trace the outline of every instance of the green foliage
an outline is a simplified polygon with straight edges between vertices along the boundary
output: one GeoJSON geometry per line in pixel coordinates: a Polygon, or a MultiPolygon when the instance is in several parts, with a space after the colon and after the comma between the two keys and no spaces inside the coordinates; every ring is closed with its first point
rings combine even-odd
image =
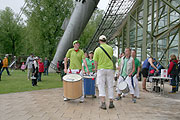
{"type": "Polygon", "coordinates": [[[23,25],[18,22],[19,20],[19,18],[15,15],[11,9],[7,7],[4,11],[0,11],[0,53],[3,54],[8,54],[6,53],[10,54],[15,55],[19,54],[22,50],[22,46],[21,41],[22,43],[22,38],[21,33],[23,29],[23,25]]]}
{"type": "Polygon", "coordinates": [[[42,74],[42,82],[38,82],[38,86],[36,87],[32,87],[31,80],[29,82],[27,79],[27,72],[23,72],[19,70],[16,70],[12,72],[11,73],[12,76],[8,76],[6,73],[6,71],[4,71],[2,77],[2,81],[0,81],[0,94],[9,93],[19,92],[30,91],[43,89],[58,88],[62,87],[62,83],[60,75],[58,75],[55,73],[50,73],[49,76],[43,76],[42,74]]]}
{"type": "Polygon", "coordinates": [[[62,36],[64,31],[61,29],[64,19],[70,16],[73,6],[73,1],[71,0],[26,0],[27,4],[27,6],[24,11],[28,19],[27,22],[27,26],[26,31],[27,35],[25,37],[26,41],[25,43],[26,49],[26,53],[28,54],[32,52],[36,55],[43,57],[47,56],[51,59],[52,59],[56,51],[57,46],[59,41],[62,36]]]}
{"type": "MultiPolygon", "coordinates": [[[[65,31],[61,29],[63,23],[66,18],[69,19],[73,10],[74,6],[74,0],[25,0],[26,4],[25,6],[26,6],[23,10],[23,12],[27,18],[26,22],[25,20],[25,25],[22,24],[21,20],[19,20],[18,16],[14,14],[12,10],[10,8],[6,8],[6,10],[0,12],[0,55],[5,54],[12,54],[18,56],[23,55],[27,55],[27,57],[30,53],[34,53],[34,54],[43,58],[48,57],[51,61],[56,51],[57,46],[64,32],[65,31]]],[[[97,9],[92,16],[80,38],[81,46],[81,48],[85,48],[93,36],[103,16],[103,11],[98,9],[97,9]]]]}

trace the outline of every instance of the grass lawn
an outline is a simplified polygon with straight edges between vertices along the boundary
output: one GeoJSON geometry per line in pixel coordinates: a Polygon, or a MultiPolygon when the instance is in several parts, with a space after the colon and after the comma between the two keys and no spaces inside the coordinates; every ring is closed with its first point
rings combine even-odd
{"type": "Polygon", "coordinates": [[[58,88],[62,87],[62,85],[63,85],[59,74],[55,73],[49,73],[49,75],[47,76],[42,75],[42,82],[38,82],[38,86],[34,87],[32,87],[31,80],[28,80],[27,77],[27,71],[25,72],[19,71],[21,70],[17,70],[11,71],[10,69],[11,76],[8,76],[5,69],[5,71],[3,73],[2,78],[0,82],[0,94],[10,93],[19,92],[30,91],[43,89],[58,88]]]}

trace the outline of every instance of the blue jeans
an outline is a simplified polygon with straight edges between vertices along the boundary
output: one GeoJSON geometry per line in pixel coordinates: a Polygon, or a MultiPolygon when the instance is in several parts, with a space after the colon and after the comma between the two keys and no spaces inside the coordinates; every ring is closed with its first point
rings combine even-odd
{"type": "Polygon", "coordinates": [[[48,68],[44,68],[44,75],[48,75],[48,68]]]}
{"type": "Polygon", "coordinates": [[[173,79],[171,79],[171,84],[172,86],[176,86],[177,87],[172,90],[174,91],[178,91],[179,85],[179,76],[177,75],[171,75],[169,76],[173,79]]]}
{"type": "Polygon", "coordinates": [[[39,72],[38,75],[38,79],[36,80],[41,81],[41,78],[42,72],[39,72]]]}
{"type": "Polygon", "coordinates": [[[3,67],[1,73],[0,71],[1,76],[4,70],[5,68],[6,70],[8,75],[10,75],[8,68],[9,67],[3,67]]]}

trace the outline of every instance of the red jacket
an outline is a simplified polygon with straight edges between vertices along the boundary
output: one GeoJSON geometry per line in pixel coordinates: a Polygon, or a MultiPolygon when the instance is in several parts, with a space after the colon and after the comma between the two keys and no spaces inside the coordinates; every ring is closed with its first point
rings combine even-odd
{"type": "MultiPolygon", "coordinates": [[[[168,70],[168,74],[169,76],[173,68],[174,64],[171,59],[170,62],[168,70]]],[[[172,60],[177,63],[178,63],[178,60],[172,60]]]]}
{"type": "Polygon", "coordinates": [[[39,72],[44,72],[44,63],[42,62],[37,63],[39,64],[39,72]]]}

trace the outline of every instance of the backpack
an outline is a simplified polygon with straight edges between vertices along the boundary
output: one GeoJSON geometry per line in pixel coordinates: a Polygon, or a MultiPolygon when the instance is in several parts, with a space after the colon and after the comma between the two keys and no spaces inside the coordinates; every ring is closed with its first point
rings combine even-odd
{"type": "Polygon", "coordinates": [[[172,69],[171,72],[172,75],[178,75],[179,74],[179,70],[178,65],[176,62],[172,61],[173,63],[174,64],[172,69]]]}

